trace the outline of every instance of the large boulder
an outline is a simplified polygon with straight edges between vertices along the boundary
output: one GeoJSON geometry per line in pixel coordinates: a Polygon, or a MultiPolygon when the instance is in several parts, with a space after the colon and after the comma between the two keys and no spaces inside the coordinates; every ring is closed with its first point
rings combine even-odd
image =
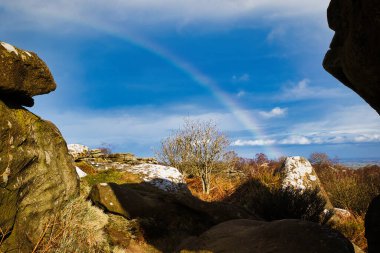
{"type": "Polygon", "coordinates": [[[175,194],[161,190],[155,187],[145,183],[135,184],[124,184],[120,185],[115,183],[100,183],[92,187],[89,197],[95,204],[109,212],[119,214],[127,218],[148,217],[160,217],[161,220],[165,220],[170,223],[170,221],[175,215],[180,216],[187,212],[194,213],[199,216],[206,217],[205,221],[215,224],[228,220],[239,218],[244,218],[261,219],[256,216],[242,209],[229,204],[204,202],[194,197],[188,192],[177,193],[175,194]]]}
{"type": "Polygon", "coordinates": [[[365,218],[365,236],[367,240],[368,244],[368,253],[376,253],[380,252],[380,195],[373,199],[368,208],[365,218]]]}
{"type": "Polygon", "coordinates": [[[12,103],[16,102],[28,106],[33,106],[33,96],[38,95],[45,94],[55,90],[56,86],[51,73],[46,65],[35,53],[19,49],[5,42],[0,42],[0,92],[2,100],[7,100],[12,103]]]}
{"type": "Polygon", "coordinates": [[[190,236],[198,235],[205,231],[214,225],[224,221],[240,218],[251,219],[259,219],[258,217],[242,209],[229,204],[204,202],[194,197],[189,193],[170,193],[159,189],[146,183],[134,184],[126,184],[120,185],[113,183],[101,183],[93,187],[89,196],[93,203],[103,209],[108,213],[120,215],[130,220],[135,219],[139,220],[141,228],[144,232],[144,239],[162,252],[173,252],[174,249],[169,247],[177,246],[180,241],[190,236]],[[169,237],[172,243],[166,242],[169,237]]]}
{"type": "MultiPolygon", "coordinates": [[[[376,0],[358,0],[354,1],[340,0],[332,0],[327,11],[329,27],[335,31],[335,35],[330,45],[330,49],[327,53],[324,60],[323,65],[325,69],[340,81],[358,94],[372,107],[380,114],[380,32],[380,21],[379,17],[380,9],[380,1],[376,0]]],[[[370,211],[370,215],[366,216],[366,234],[368,241],[369,252],[380,252],[380,247],[378,243],[380,224],[379,222],[371,223],[375,220],[380,221],[380,209],[379,205],[372,204],[370,211]]]]}
{"type": "Polygon", "coordinates": [[[359,0],[355,1],[339,0],[332,0],[328,9],[328,19],[329,27],[335,31],[335,35],[331,43],[330,48],[325,57],[323,64],[324,68],[341,82],[358,94],[371,106],[380,114],[380,32],[380,21],[379,17],[380,7],[380,1],[376,0],[359,0]]]}
{"type": "Polygon", "coordinates": [[[177,251],[184,253],[207,252],[220,253],[224,252],[245,253],[293,253],[297,252],[308,253],[354,253],[354,248],[350,241],[338,232],[334,231],[315,223],[299,220],[281,220],[269,222],[242,219],[228,221],[215,226],[198,237],[193,237],[186,240],[181,244],[177,251]]]}
{"type": "Polygon", "coordinates": [[[44,120],[20,106],[20,100],[9,101],[10,97],[4,102],[3,98],[10,92],[21,93],[30,96],[45,93],[54,89],[55,85],[48,69],[35,54],[17,49],[7,44],[0,46],[0,174],[0,227],[6,234],[0,247],[0,251],[9,252],[31,252],[34,246],[38,241],[44,230],[46,219],[62,208],[68,201],[79,193],[79,185],[72,158],[68,153],[67,146],[58,129],[50,122],[44,120]]]}
{"type": "Polygon", "coordinates": [[[320,189],[320,195],[326,202],[326,208],[331,209],[332,205],[327,194],[324,190],[318,177],[314,169],[310,163],[306,158],[298,156],[292,157],[287,157],[282,165],[276,172],[280,174],[281,181],[283,188],[289,187],[297,189],[301,191],[308,189],[320,189]]]}

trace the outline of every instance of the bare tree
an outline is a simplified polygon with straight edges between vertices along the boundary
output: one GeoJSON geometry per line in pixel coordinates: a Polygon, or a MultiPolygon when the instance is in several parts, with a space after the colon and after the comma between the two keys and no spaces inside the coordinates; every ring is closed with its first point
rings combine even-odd
{"type": "Polygon", "coordinates": [[[219,131],[213,121],[195,121],[186,119],[184,123],[183,127],[161,142],[161,150],[157,155],[159,160],[164,163],[177,168],[183,173],[194,174],[200,177],[202,182],[202,188],[204,193],[209,194],[210,190],[211,175],[217,167],[218,162],[222,160],[227,146],[229,145],[229,141],[223,133],[219,131]]]}

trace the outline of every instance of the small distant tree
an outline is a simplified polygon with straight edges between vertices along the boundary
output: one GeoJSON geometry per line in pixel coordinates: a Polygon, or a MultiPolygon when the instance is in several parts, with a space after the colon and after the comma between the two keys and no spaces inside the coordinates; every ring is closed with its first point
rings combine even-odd
{"type": "Polygon", "coordinates": [[[331,165],[332,163],[332,161],[329,156],[325,153],[324,153],[315,152],[310,154],[309,160],[311,164],[316,165],[322,166],[323,165],[331,165]]]}
{"type": "Polygon", "coordinates": [[[257,166],[260,166],[266,163],[269,163],[269,159],[268,159],[267,155],[266,155],[263,153],[257,153],[255,156],[255,164],[256,162],[257,166]]]}
{"type": "Polygon", "coordinates": [[[195,121],[186,119],[184,125],[170,136],[162,141],[161,145],[161,149],[157,154],[158,159],[165,164],[178,168],[183,173],[196,175],[201,177],[203,193],[209,194],[210,191],[211,175],[216,169],[218,164],[223,158],[226,149],[230,142],[226,136],[221,132],[217,128],[213,121],[195,121]]]}

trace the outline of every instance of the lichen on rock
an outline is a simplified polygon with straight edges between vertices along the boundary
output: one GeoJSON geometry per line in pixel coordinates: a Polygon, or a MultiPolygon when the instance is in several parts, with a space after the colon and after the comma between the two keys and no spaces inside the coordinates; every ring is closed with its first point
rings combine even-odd
{"type": "Polygon", "coordinates": [[[0,48],[0,173],[0,228],[7,233],[0,247],[0,251],[7,252],[11,249],[17,252],[31,252],[41,235],[44,228],[44,221],[48,215],[52,215],[79,193],[79,186],[72,158],[68,153],[66,143],[58,129],[51,122],[45,121],[22,107],[24,101],[19,101],[20,97],[31,98],[32,96],[49,92],[55,89],[55,84],[49,70],[43,61],[38,58],[34,53],[25,52],[8,44],[1,43],[0,48]],[[27,59],[20,58],[26,53],[27,59]]]}

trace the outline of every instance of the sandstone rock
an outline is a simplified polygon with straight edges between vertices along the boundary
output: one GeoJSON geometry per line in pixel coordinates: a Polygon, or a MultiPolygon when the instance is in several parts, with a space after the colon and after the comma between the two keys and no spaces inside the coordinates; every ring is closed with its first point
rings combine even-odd
{"type": "Polygon", "coordinates": [[[161,238],[170,234],[170,238],[178,236],[183,239],[191,235],[197,235],[206,230],[212,226],[224,221],[238,218],[259,219],[258,217],[240,208],[228,204],[203,202],[193,196],[189,193],[179,193],[175,194],[165,192],[145,183],[137,184],[126,184],[120,185],[113,183],[103,183],[93,186],[89,196],[93,203],[110,213],[121,215],[128,219],[139,219],[148,239],[156,238],[161,238]]]}
{"type": "Polygon", "coordinates": [[[21,107],[21,105],[33,105],[32,96],[47,93],[55,89],[56,85],[47,66],[36,54],[18,49],[1,41],[0,46],[0,179],[0,227],[6,234],[0,247],[0,252],[31,252],[41,235],[45,226],[45,222],[57,211],[61,209],[68,201],[79,193],[79,186],[72,158],[68,153],[67,146],[58,129],[51,123],[42,119],[21,107]]]}
{"type": "Polygon", "coordinates": [[[183,242],[178,249],[181,253],[200,252],[211,252],[216,253],[223,252],[246,253],[292,253],[296,252],[309,253],[354,253],[353,245],[344,236],[337,232],[331,230],[316,223],[298,220],[282,220],[269,222],[241,219],[243,220],[233,220],[222,223],[213,227],[198,237],[191,238],[183,242]]]}
{"type": "Polygon", "coordinates": [[[368,253],[376,253],[380,252],[380,195],[377,196],[377,197],[373,199],[368,208],[365,218],[365,237],[367,238],[368,246],[368,253]]]}
{"type": "Polygon", "coordinates": [[[90,152],[90,157],[94,158],[98,158],[103,157],[106,155],[102,150],[103,149],[91,149],[90,152]]]}
{"type": "Polygon", "coordinates": [[[55,90],[56,86],[55,82],[47,66],[35,53],[22,50],[4,42],[0,42],[0,99],[8,103],[8,102],[13,104],[31,106],[33,105],[33,96],[38,95],[45,94],[55,90]]]}
{"type": "Polygon", "coordinates": [[[331,43],[330,48],[325,57],[323,64],[325,69],[340,81],[362,97],[371,106],[380,114],[380,46],[380,32],[380,21],[379,17],[380,7],[380,2],[375,0],[359,0],[355,1],[337,0],[332,0],[328,9],[328,22],[331,29],[335,31],[335,35],[331,43]]]}
{"type": "Polygon", "coordinates": [[[79,160],[77,159],[88,157],[89,153],[89,148],[86,146],[79,144],[67,144],[69,152],[74,158],[74,160],[79,160]]]}
{"type": "Polygon", "coordinates": [[[317,188],[321,190],[320,193],[322,197],[326,200],[326,208],[332,208],[332,205],[330,201],[326,192],[324,191],[320,181],[315,171],[309,161],[305,158],[298,156],[293,157],[287,157],[283,164],[281,168],[277,170],[277,173],[280,173],[283,187],[292,187],[296,189],[304,190],[308,188],[309,189],[315,189],[317,188]]]}

